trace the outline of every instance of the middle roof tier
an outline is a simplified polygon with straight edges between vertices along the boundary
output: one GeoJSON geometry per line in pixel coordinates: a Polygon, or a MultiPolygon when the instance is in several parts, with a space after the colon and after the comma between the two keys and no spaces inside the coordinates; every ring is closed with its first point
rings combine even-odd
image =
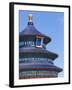
{"type": "Polygon", "coordinates": [[[30,48],[26,47],[28,48],[20,48],[19,50],[20,58],[23,57],[27,56],[28,57],[41,57],[48,58],[54,60],[58,57],[58,54],[51,52],[45,49],[34,47],[35,48],[28,47],[30,48]]]}

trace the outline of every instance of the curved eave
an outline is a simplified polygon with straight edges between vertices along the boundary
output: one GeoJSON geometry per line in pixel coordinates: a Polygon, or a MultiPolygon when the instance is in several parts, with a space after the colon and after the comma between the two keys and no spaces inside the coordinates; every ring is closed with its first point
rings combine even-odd
{"type": "Polygon", "coordinates": [[[43,55],[53,60],[57,58],[58,56],[58,55],[54,53],[44,49],[40,48],[20,48],[19,53],[21,54],[19,55],[29,54],[33,55],[34,54],[41,54],[43,57],[43,55]]]}
{"type": "Polygon", "coordinates": [[[38,63],[37,64],[35,63],[31,63],[23,64],[25,63],[20,63],[19,65],[19,69],[20,71],[29,70],[45,70],[52,71],[61,72],[62,70],[62,69],[54,65],[44,64],[39,63],[41,64],[38,63]]]}
{"type": "Polygon", "coordinates": [[[20,32],[19,35],[20,40],[23,40],[25,36],[26,37],[36,37],[37,36],[44,37],[44,43],[46,44],[50,42],[51,42],[51,38],[43,34],[30,33],[26,33],[20,32]]]}

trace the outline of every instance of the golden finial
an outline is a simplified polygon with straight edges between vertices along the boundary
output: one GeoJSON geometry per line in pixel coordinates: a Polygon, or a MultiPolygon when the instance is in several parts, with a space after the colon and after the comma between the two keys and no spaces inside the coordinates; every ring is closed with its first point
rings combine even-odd
{"type": "Polygon", "coordinates": [[[32,22],[32,14],[29,14],[28,17],[29,22],[32,22]]]}

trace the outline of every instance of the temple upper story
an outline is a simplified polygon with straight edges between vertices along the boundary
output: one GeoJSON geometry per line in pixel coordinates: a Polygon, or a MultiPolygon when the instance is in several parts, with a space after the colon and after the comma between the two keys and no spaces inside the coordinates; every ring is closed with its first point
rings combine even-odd
{"type": "Polygon", "coordinates": [[[20,44],[19,42],[20,47],[35,47],[42,48],[46,49],[46,45],[51,41],[51,38],[43,34],[36,29],[33,22],[32,17],[33,19],[32,14],[29,14],[28,19],[28,23],[25,29],[21,32],[20,33],[20,44]]]}

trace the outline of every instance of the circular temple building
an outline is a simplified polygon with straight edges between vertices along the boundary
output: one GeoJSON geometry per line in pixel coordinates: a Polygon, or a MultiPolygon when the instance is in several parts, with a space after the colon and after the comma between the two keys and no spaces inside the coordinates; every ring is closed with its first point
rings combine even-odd
{"type": "Polygon", "coordinates": [[[43,34],[37,30],[34,26],[34,24],[32,20],[32,14],[29,14],[28,18],[28,22],[27,26],[23,31],[19,33],[19,79],[34,78],[49,78],[58,77],[58,73],[62,71],[62,69],[54,65],[54,61],[58,56],[58,55],[54,53],[47,50],[46,51],[46,46],[50,41],[51,43],[51,38],[43,34]]]}

